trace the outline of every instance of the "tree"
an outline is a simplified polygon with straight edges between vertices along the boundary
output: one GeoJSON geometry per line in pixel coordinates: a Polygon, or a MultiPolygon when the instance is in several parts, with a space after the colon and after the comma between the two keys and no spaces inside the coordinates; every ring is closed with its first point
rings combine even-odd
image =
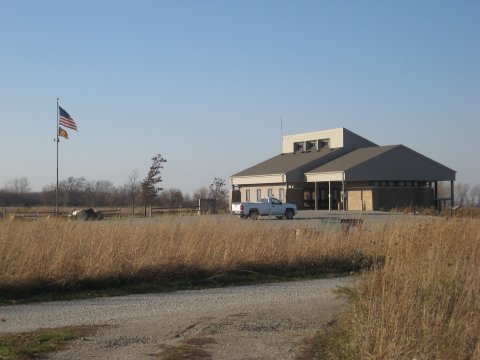
{"type": "Polygon", "coordinates": [[[140,191],[140,185],[138,177],[138,173],[137,170],[133,170],[128,176],[126,184],[124,186],[125,191],[127,195],[131,202],[132,208],[132,213],[135,213],[135,200],[137,196],[140,191]]]}
{"type": "Polygon", "coordinates": [[[168,190],[167,195],[168,193],[169,206],[173,208],[178,208],[182,206],[184,198],[182,193],[180,189],[172,188],[168,190]]]}
{"type": "Polygon", "coordinates": [[[83,177],[78,178],[70,177],[65,180],[60,181],[59,186],[59,195],[63,200],[63,205],[77,206],[84,205],[85,201],[86,190],[88,189],[89,185],[88,181],[83,177]]]}
{"type": "Polygon", "coordinates": [[[209,197],[209,190],[208,188],[204,186],[194,191],[193,196],[193,197],[196,202],[196,204],[198,204],[198,200],[201,199],[205,199],[209,197]]]}
{"type": "Polygon", "coordinates": [[[472,189],[471,188],[470,195],[472,206],[479,207],[480,207],[480,184],[476,184],[472,189]]]}
{"type": "Polygon", "coordinates": [[[457,183],[455,186],[455,195],[454,193],[456,205],[457,204],[463,206],[469,205],[469,196],[468,196],[470,189],[470,185],[469,185],[465,183],[457,183]]]}
{"type": "Polygon", "coordinates": [[[3,189],[7,192],[18,194],[24,194],[30,192],[30,184],[29,180],[25,177],[20,177],[22,178],[17,178],[7,181],[3,189]]]}
{"type": "Polygon", "coordinates": [[[226,181],[223,179],[215,177],[213,181],[209,186],[209,197],[216,200],[219,208],[223,208],[227,206],[228,190],[226,186],[226,181]]]}
{"type": "Polygon", "coordinates": [[[162,181],[161,174],[161,169],[163,169],[163,164],[168,161],[159,154],[156,154],[152,159],[152,164],[146,178],[145,178],[141,184],[141,195],[144,202],[145,210],[145,216],[147,204],[151,203],[157,196],[159,191],[163,190],[156,185],[162,181]]]}

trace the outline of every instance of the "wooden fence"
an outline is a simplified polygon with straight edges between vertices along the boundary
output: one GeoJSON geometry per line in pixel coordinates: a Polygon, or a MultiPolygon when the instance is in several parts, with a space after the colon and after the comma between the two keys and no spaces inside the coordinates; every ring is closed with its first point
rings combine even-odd
{"type": "MultiPolygon", "coordinates": [[[[65,218],[72,214],[72,211],[60,211],[57,213],[54,211],[34,210],[14,208],[9,210],[8,208],[0,210],[0,219],[12,219],[32,220],[40,218],[53,217],[57,216],[65,218]]],[[[117,217],[121,217],[121,209],[103,209],[98,211],[101,212],[105,218],[117,217]]]]}
{"type": "Polygon", "coordinates": [[[151,207],[147,208],[147,215],[148,217],[152,217],[153,215],[174,214],[179,214],[192,215],[197,213],[198,212],[198,208],[181,208],[161,207],[151,207]]]}

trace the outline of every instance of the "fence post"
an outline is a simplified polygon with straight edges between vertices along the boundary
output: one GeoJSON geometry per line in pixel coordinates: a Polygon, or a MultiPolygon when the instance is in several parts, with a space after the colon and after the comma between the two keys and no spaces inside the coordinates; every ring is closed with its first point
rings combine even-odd
{"type": "Polygon", "coordinates": [[[150,218],[152,218],[152,206],[148,206],[147,211],[147,216],[150,218]]]}

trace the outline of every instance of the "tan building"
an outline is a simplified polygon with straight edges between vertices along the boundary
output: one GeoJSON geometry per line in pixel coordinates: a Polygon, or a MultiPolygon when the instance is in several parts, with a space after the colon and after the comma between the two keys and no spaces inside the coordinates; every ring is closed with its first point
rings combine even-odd
{"type": "Polygon", "coordinates": [[[437,185],[439,181],[451,181],[451,198],[453,198],[453,184],[456,172],[402,145],[380,146],[344,128],[335,129],[283,136],[283,153],[231,176],[232,192],[232,201],[259,201],[262,197],[273,196],[285,201],[297,204],[299,209],[315,209],[374,210],[387,210],[391,208],[409,206],[428,207],[437,205],[437,185]]]}

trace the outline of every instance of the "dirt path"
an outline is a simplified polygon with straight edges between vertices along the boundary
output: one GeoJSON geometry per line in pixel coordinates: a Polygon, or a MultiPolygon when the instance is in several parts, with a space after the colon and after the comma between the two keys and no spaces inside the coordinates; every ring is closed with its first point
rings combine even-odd
{"type": "Polygon", "coordinates": [[[302,340],[336,317],[345,309],[346,303],[335,298],[331,291],[338,286],[346,285],[350,280],[343,278],[332,278],[295,282],[168,293],[126,296],[122,297],[0,307],[0,318],[5,319],[0,324],[0,332],[28,331],[44,327],[93,324],[109,326],[101,328],[95,336],[75,341],[69,349],[52,355],[51,359],[75,359],[84,358],[107,359],[151,359],[153,354],[161,358],[176,351],[198,358],[231,359],[291,359],[298,351],[302,340]]]}

